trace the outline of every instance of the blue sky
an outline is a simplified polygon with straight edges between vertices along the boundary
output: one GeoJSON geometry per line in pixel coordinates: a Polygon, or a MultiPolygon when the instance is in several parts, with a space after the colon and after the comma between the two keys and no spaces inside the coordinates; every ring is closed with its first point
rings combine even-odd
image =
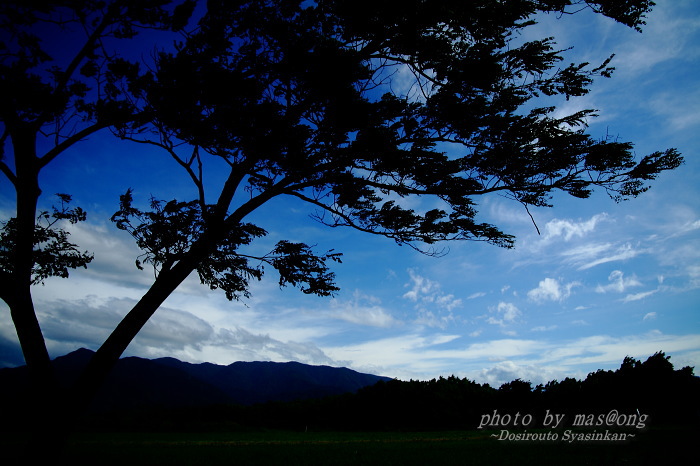
{"type": "MultiPolygon", "coordinates": [[[[333,266],[341,291],[333,298],[308,297],[292,288],[280,290],[273,274],[251,287],[252,297],[242,302],[228,302],[223,293],[211,292],[192,276],[164,305],[127,350],[127,355],[154,357],[171,356],[187,361],[226,364],[240,360],[296,361],[337,366],[404,379],[428,379],[452,374],[497,386],[518,377],[536,384],[569,376],[582,378],[591,370],[617,368],[626,354],[643,360],[660,349],[670,355],[675,366],[700,366],[700,85],[700,3],[689,1],[659,1],[642,35],[594,14],[544,19],[531,34],[554,35],[560,46],[575,46],[569,59],[599,63],[616,52],[614,78],[598,81],[586,97],[559,102],[563,113],[585,108],[598,108],[601,117],[590,120],[589,133],[601,137],[610,135],[634,142],[639,155],[676,146],[687,161],[680,169],[661,175],[650,191],[632,201],[616,204],[602,192],[585,201],[557,195],[554,209],[531,209],[535,224],[523,207],[497,195],[478,200],[482,220],[493,222],[517,237],[516,249],[506,250],[480,243],[451,243],[445,257],[428,257],[384,239],[349,230],[327,228],[309,219],[309,207],[291,200],[278,200],[255,213],[256,222],[271,233],[263,240],[272,244],[280,239],[298,240],[344,253],[343,264],[333,266]]],[[[45,193],[68,192],[88,213],[88,222],[72,227],[72,240],[96,255],[89,269],[74,271],[69,280],[51,279],[35,289],[36,306],[52,357],[83,347],[95,349],[151,283],[154,273],[135,269],[136,248],[127,233],[118,231],[108,219],[117,208],[118,196],[131,186],[136,198],[190,199],[193,191],[186,178],[166,155],[116,141],[109,134],[97,135],[57,161],[42,180],[45,193]]],[[[0,366],[23,363],[7,308],[0,306],[0,366]]],[[[0,179],[0,212],[5,219],[13,207],[9,183],[0,179]]]]}

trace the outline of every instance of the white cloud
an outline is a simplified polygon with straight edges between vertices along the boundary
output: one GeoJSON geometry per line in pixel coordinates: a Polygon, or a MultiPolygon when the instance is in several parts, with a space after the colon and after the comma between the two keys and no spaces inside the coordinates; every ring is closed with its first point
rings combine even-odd
{"type": "Polygon", "coordinates": [[[548,240],[559,237],[561,237],[566,241],[568,241],[574,237],[583,237],[594,230],[596,225],[607,218],[606,212],[592,216],[589,220],[577,222],[570,220],[554,219],[550,221],[545,225],[544,230],[543,239],[548,240]]]}
{"type": "Polygon", "coordinates": [[[282,362],[289,361],[297,361],[308,364],[347,365],[349,361],[335,361],[314,344],[306,342],[288,341],[284,342],[271,337],[266,334],[256,334],[240,328],[221,329],[217,332],[216,337],[210,340],[206,346],[199,351],[203,360],[209,360],[213,357],[218,360],[231,361],[241,360],[246,361],[266,360],[282,362]]]}
{"type": "MultiPolygon", "coordinates": [[[[609,243],[589,243],[591,244],[586,244],[569,249],[561,253],[562,256],[567,259],[568,262],[575,264],[589,263],[602,254],[608,252],[613,248],[613,244],[609,243]]],[[[579,268],[584,268],[585,264],[584,264],[579,268]]]]}
{"type": "Polygon", "coordinates": [[[142,252],[129,235],[112,227],[88,222],[66,225],[66,229],[71,233],[70,241],[76,244],[81,251],[86,250],[94,254],[94,258],[86,270],[79,270],[81,275],[95,278],[116,285],[140,288],[151,284],[154,278],[153,269],[147,265],[140,271],[135,265],[135,261],[142,252]]]}
{"type": "Polygon", "coordinates": [[[182,349],[188,346],[198,350],[199,346],[212,338],[214,334],[214,329],[210,324],[189,312],[161,307],[146,324],[131,344],[135,346],[157,348],[159,353],[169,353],[177,349],[182,349]]]}
{"type": "Polygon", "coordinates": [[[411,283],[404,286],[411,286],[410,291],[406,292],[403,297],[415,302],[425,298],[431,299],[434,294],[438,292],[440,287],[438,283],[425,278],[415,273],[414,269],[409,269],[410,279],[411,283]]]}
{"type": "Polygon", "coordinates": [[[419,325],[436,328],[444,329],[451,323],[455,321],[454,317],[451,313],[441,314],[425,309],[419,309],[417,318],[413,322],[419,325]]]}
{"type": "Polygon", "coordinates": [[[431,327],[444,328],[450,323],[454,321],[453,310],[462,305],[462,300],[451,294],[444,293],[439,283],[417,274],[413,269],[409,269],[410,282],[404,286],[410,287],[410,290],[403,295],[404,298],[416,303],[415,307],[418,313],[418,315],[415,322],[421,325],[425,325],[431,327]]]}
{"type": "Polygon", "coordinates": [[[578,282],[571,282],[564,285],[561,285],[558,280],[551,278],[545,278],[544,280],[540,281],[538,287],[529,291],[527,294],[530,299],[537,302],[552,301],[562,301],[570,296],[572,288],[581,284],[578,282]]]}
{"type": "Polygon", "coordinates": [[[495,202],[491,200],[485,200],[484,203],[488,205],[489,218],[493,220],[497,224],[509,224],[527,228],[528,230],[533,229],[532,221],[528,215],[526,210],[517,204],[510,202],[504,202],[498,199],[495,202]]]}
{"type": "Polygon", "coordinates": [[[405,378],[428,377],[428,374],[434,374],[430,378],[442,375],[444,367],[443,355],[449,358],[455,352],[453,350],[440,346],[449,341],[458,337],[439,338],[413,333],[360,342],[352,343],[345,345],[323,347],[324,352],[337,360],[352,360],[351,367],[356,369],[371,366],[379,369],[382,375],[405,378]],[[430,349],[435,345],[438,349],[430,349]]]}
{"type": "Polygon", "coordinates": [[[625,277],[623,272],[619,270],[614,270],[608,277],[609,284],[605,285],[598,285],[596,288],[596,292],[601,293],[613,292],[622,293],[632,287],[642,286],[642,284],[635,276],[629,277],[625,277]]]}
{"type": "Polygon", "coordinates": [[[392,91],[396,94],[406,98],[411,101],[420,102],[424,102],[427,97],[432,93],[432,85],[428,80],[412,71],[410,67],[402,63],[398,63],[389,67],[384,74],[391,74],[391,82],[390,86],[392,91]]]}
{"type": "MultiPolygon", "coordinates": [[[[175,293],[154,315],[131,343],[124,354],[152,358],[169,356],[190,362],[208,362],[227,364],[241,360],[245,361],[262,360],[285,361],[294,360],[310,364],[347,365],[349,361],[336,361],[327,356],[319,347],[305,338],[328,334],[329,330],[305,323],[306,316],[296,311],[293,318],[271,308],[264,315],[236,303],[226,303],[237,311],[219,313],[211,311],[209,300],[175,293]],[[240,321],[247,327],[232,325],[230,321],[240,321]],[[194,305],[198,315],[182,309],[192,309],[194,305]],[[262,327],[265,331],[253,330],[249,328],[262,327]],[[267,332],[274,332],[274,338],[267,332]],[[276,314],[272,319],[270,313],[276,314]]],[[[39,287],[36,303],[40,320],[50,354],[55,357],[82,347],[97,349],[138,299],[127,296],[111,297],[101,287],[93,286],[92,279],[83,278],[65,281],[73,297],[61,295],[60,279],[50,279],[45,287],[39,287]],[[76,298],[77,293],[73,287],[81,285],[98,294],[76,298]]],[[[120,288],[113,288],[112,292],[120,295],[120,288]]],[[[133,292],[132,288],[124,289],[133,292]]]]}
{"type": "MultiPolygon", "coordinates": [[[[642,253],[643,251],[635,250],[630,243],[626,243],[617,247],[612,251],[604,256],[595,258],[579,267],[579,270],[585,270],[605,263],[617,261],[621,261],[633,258],[642,253]]],[[[596,251],[599,253],[610,250],[612,246],[610,245],[602,250],[596,251]]]]}
{"type": "MultiPolygon", "coordinates": [[[[516,357],[525,356],[529,354],[536,354],[547,346],[546,342],[535,340],[513,339],[501,339],[469,344],[466,348],[448,351],[444,353],[449,356],[467,360],[483,360],[500,361],[516,357]]],[[[432,356],[439,356],[435,352],[432,356]]]]}
{"type": "MultiPolygon", "coordinates": [[[[617,369],[626,355],[644,360],[658,351],[663,351],[672,356],[674,367],[685,365],[697,365],[700,361],[700,334],[676,335],[664,334],[658,331],[653,331],[645,334],[614,337],[603,335],[595,335],[562,342],[546,341],[528,342],[521,340],[510,340],[507,344],[511,348],[522,343],[522,351],[516,352],[494,366],[471,372],[473,380],[498,385],[519,378],[537,383],[541,383],[558,378],[569,377],[584,378],[588,371],[600,369],[617,369]]],[[[505,340],[499,340],[500,345],[505,340]]]]}
{"type": "Polygon", "coordinates": [[[548,326],[537,326],[532,328],[531,331],[541,332],[550,331],[557,329],[559,327],[556,325],[550,325],[548,326]]]}
{"type": "Polygon", "coordinates": [[[544,384],[550,381],[564,378],[562,371],[537,365],[519,364],[509,360],[498,363],[490,368],[481,370],[475,377],[482,383],[486,383],[494,387],[499,387],[505,383],[519,379],[526,381],[531,382],[533,387],[538,384],[544,384]]]}
{"type": "Polygon", "coordinates": [[[430,346],[434,345],[438,345],[448,343],[457,339],[461,338],[461,335],[448,334],[437,334],[432,337],[432,339],[428,341],[430,346]]]}
{"type": "MultiPolygon", "coordinates": [[[[693,32],[700,28],[700,22],[695,14],[689,14],[681,8],[675,11],[665,4],[674,4],[674,9],[682,6],[683,2],[659,2],[652,12],[644,29],[643,35],[645,40],[641,41],[633,35],[624,43],[618,47],[618,56],[614,63],[619,74],[630,79],[638,79],[639,75],[650,72],[653,67],[661,63],[679,58],[687,58],[691,59],[698,54],[690,42],[693,32]]],[[[694,2],[686,2],[686,5],[694,5],[694,2]]]]}
{"type": "Polygon", "coordinates": [[[679,235],[694,231],[700,229],[700,220],[694,220],[696,221],[689,222],[684,225],[680,228],[678,233],[679,235]]]}
{"type": "Polygon", "coordinates": [[[619,365],[627,355],[637,358],[645,358],[659,351],[664,351],[668,354],[700,349],[700,335],[693,334],[683,335],[676,335],[666,334],[655,330],[645,334],[614,337],[606,335],[597,335],[585,337],[558,345],[556,349],[542,355],[542,361],[558,361],[572,367],[585,364],[590,365],[599,365],[604,364],[619,365]]]}
{"type": "Polygon", "coordinates": [[[657,316],[657,313],[655,312],[650,312],[644,315],[646,316],[643,317],[643,321],[651,320],[655,320],[657,316]]]}
{"type": "Polygon", "coordinates": [[[626,303],[641,300],[656,293],[656,292],[660,290],[656,289],[658,290],[654,290],[632,294],[628,294],[622,301],[626,303]]]}
{"type": "Polygon", "coordinates": [[[492,316],[487,319],[487,323],[503,326],[514,322],[522,313],[514,304],[501,301],[497,306],[489,308],[489,311],[496,314],[496,318],[492,316]]]}
{"type": "Polygon", "coordinates": [[[389,327],[401,324],[401,322],[395,319],[390,312],[383,308],[379,299],[362,293],[356,289],[351,300],[345,300],[333,299],[330,304],[332,316],[352,323],[376,327],[389,327]]]}
{"type": "MultiPolygon", "coordinates": [[[[58,356],[82,347],[97,349],[108,336],[121,319],[133,306],[136,301],[127,298],[121,299],[116,298],[105,301],[99,300],[93,297],[87,297],[82,299],[74,300],[57,299],[52,301],[45,301],[41,300],[36,303],[37,311],[37,317],[42,327],[49,351],[54,356],[58,356]]],[[[170,342],[166,341],[165,346],[170,342]]]]}
{"type": "MultiPolygon", "coordinates": [[[[700,103],[700,90],[688,95],[681,96],[670,93],[660,93],[654,98],[647,103],[655,113],[662,119],[666,119],[666,127],[675,134],[682,135],[683,132],[688,132],[700,125],[700,112],[696,111],[700,103]]],[[[696,222],[694,229],[698,227],[696,222]]]]}

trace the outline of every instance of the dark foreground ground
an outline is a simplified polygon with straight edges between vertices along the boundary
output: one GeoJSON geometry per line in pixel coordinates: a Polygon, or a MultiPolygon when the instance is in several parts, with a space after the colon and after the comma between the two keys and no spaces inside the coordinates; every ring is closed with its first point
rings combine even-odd
{"type": "MultiPolygon", "coordinates": [[[[524,465],[560,464],[573,465],[694,464],[700,456],[700,429],[696,426],[653,428],[635,433],[635,437],[625,441],[598,441],[574,440],[569,442],[564,430],[558,431],[558,440],[498,440],[499,431],[394,432],[364,433],[266,431],[222,433],[82,433],[72,438],[66,452],[66,465],[208,465],[355,465],[370,464],[393,465],[507,465],[511,464],[524,465]]],[[[0,465],[21,464],[21,458],[10,456],[15,439],[10,435],[0,440],[0,465]]]]}

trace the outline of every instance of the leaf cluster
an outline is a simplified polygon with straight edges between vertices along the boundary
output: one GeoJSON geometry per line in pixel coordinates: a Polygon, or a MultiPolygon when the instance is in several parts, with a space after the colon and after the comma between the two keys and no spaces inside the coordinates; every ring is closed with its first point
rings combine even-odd
{"type": "MultiPolygon", "coordinates": [[[[32,284],[42,284],[48,277],[55,277],[68,278],[70,269],[81,267],[86,268],[95,256],[87,251],[80,252],[77,245],[72,243],[68,240],[70,233],[64,229],[59,227],[58,223],[64,221],[75,224],[86,220],[86,212],[79,207],[67,208],[72,198],[65,194],[57,194],[61,202],[61,207],[53,207],[53,212],[43,211],[38,215],[33,238],[34,248],[33,253],[32,284]]],[[[17,235],[17,223],[15,218],[11,218],[0,223],[0,274],[6,280],[11,277],[14,269],[17,235]]]]}
{"type": "Polygon", "coordinates": [[[120,197],[120,209],[111,217],[118,228],[128,232],[134,237],[139,248],[144,251],[135,262],[137,267],[143,270],[143,262],[152,265],[156,275],[169,270],[180,261],[193,261],[201,282],[213,289],[222,289],[230,300],[249,296],[249,279],[263,279],[265,263],[271,266],[278,272],[280,286],[293,285],[305,293],[326,296],[339,289],[334,285],[334,274],[329,271],[326,261],[340,262],[340,254],[330,251],[321,255],[316,254],[309,245],[282,240],[268,253],[261,255],[246,254],[242,248],[251,244],[254,239],[265,236],[267,231],[249,222],[217,228],[211,216],[212,205],[203,212],[198,202],[161,201],[151,198],[149,212],[134,207],[132,193],[130,189],[120,197]]]}

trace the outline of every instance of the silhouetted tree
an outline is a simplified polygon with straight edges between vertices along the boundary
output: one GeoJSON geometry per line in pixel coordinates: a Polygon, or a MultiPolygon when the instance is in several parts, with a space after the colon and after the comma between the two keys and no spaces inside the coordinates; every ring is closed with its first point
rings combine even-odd
{"type": "Polygon", "coordinates": [[[540,404],[546,409],[551,409],[558,408],[570,405],[571,401],[575,400],[580,403],[582,400],[582,382],[569,376],[560,381],[553,380],[543,385],[538,385],[538,390],[536,390],[539,396],[540,404]]]}
{"type": "Polygon", "coordinates": [[[164,0],[83,1],[77,2],[3,2],[0,11],[3,39],[0,43],[0,119],[2,123],[0,170],[16,190],[16,216],[4,223],[0,253],[0,297],[8,304],[28,366],[43,389],[52,387],[49,359],[31,298],[31,285],[49,276],[66,276],[69,268],[86,266],[92,256],[79,252],[56,223],[48,227],[60,245],[47,251],[37,219],[40,174],[48,173],[54,160],[96,132],[107,129],[120,139],[161,148],[178,163],[196,188],[196,199],[163,201],[153,198],[149,211],[136,207],[130,190],[123,195],[113,221],[132,235],[143,252],[136,266],[152,265],[157,275],[151,287],[100,347],[72,394],[87,401],[130,342],[163,302],[194,271],[210,289],[221,288],[231,300],[247,295],[249,280],[262,278],[264,264],[277,270],[280,285],[293,285],[307,293],[325,296],[337,290],[327,263],[340,260],[337,252],[317,253],[309,245],[282,240],[267,254],[254,253],[247,246],[267,232],[248,220],[251,213],[280,195],[296,198],[316,209],[316,220],[333,227],[346,226],[420,249],[443,241],[474,240],[512,248],[514,238],[493,225],[477,221],[476,198],[497,192],[525,206],[548,206],[555,190],[586,199],[597,186],[617,200],[638,196],[661,171],[678,167],[683,160],[673,148],[634,160],[631,143],[595,138],[584,133],[585,122],[595,111],[585,110],[562,116],[531,101],[541,95],[570,98],[585,95],[595,77],[611,75],[610,58],[595,66],[577,64],[561,67],[562,54],[551,37],[528,41],[516,40],[537,13],[570,14],[585,6],[638,30],[653,2],[643,0],[625,2],[562,0],[395,1],[297,0],[183,2],[175,6],[164,0]],[[161,47],[152,53],[133,53],[122,43],[143,31],[161,31],[161,47]],[[427,196],[441,201],[442,207],[420,212],[405,208],[398,198],[427,196]],[[219,186],[204,183],[203,166],[211,162],[226,169],[225,181],[219,186]],[[399,72],[413,77],[408,87],[394,81],[399,72]],[[57,47],[58,32],[72,39],[57,47]],[[187,26],[194,11],[197,26],[187,26]]]}
{"type": "MultiPolygon", "coordinates": [[[[531,383],[518,379],[502,384],[498,390],[466,379],[459,379],[453,376],[425,381],[407,381],[393,380],[366,387],[342,399],[329,399],[322,403],[316,417],[317,425],[332,429],[393,430],[430,430],[477,428],[483,415],[492,415],[495,409],[500,416],[511,414],[508,422],[515,423],[515,414],[520,413],[520,421],[531,423],[532,427],[541,426],[546,411],[565,415],[569,427],[575,415],[608,413],[614,410],[625,415],[649,415],[646,426],[658,426],[669,423],[695,425],[700,419],[698,396],[700,392],[700,377],[694,376],[692,366],[674,370],[669,357],[658,351],[643,363],[627,356],[618,370],[600,370],[590,373],[583,381],[568,377],[560,381],[552,380],[533,389],[531,383]],[[657,372],[643,369],[649,367],[661,367],[657,372]],[[527,414],[533,418],[525,420],[527,414]]],[[[309,412],[308,406],[300,411],[309,412]]]]}

